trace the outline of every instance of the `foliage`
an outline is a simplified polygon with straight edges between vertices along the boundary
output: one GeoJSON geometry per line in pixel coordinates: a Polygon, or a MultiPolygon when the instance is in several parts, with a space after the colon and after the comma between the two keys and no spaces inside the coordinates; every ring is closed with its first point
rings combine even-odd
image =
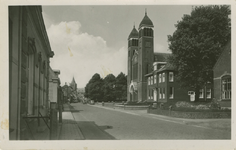
{"type": "Polygon", "coordinates": [[[115,85],[116,79],[114,75],[112,74],[107,75],[104,79],[104,83],[102,89],[104,97],[103,95],[103,97],[104,101],[108,101],[115,100],[115,85]]]}
{"type": "Polygon", "coordinates": [[[222,47],[226,44],[229,39],[231,35],[231,21],[228,16],[231,12],[228,6],[225,5],[221,6],[198,6],[192,9],[191,15],[184,15],[181,21],[180,21],[174,26],[177,28],[173,35],[168,35],[169,48],[172,52],[173,56],[169,57],[169,61],[175,68],[177,72],[176,79],[180,81],[180,84],[184,87],[190,87],[195,90],[195,100],[198,101],[199,99],[199,89],[203,86],[208,82],[213,82],[213,74],[212,69],[222,51],[222,47]]]}
{"type": "Polygon", "coordinates": [[[100,76],[100,75],[96,73],[96,75],[95,73],[91,79],[90,79],[85,88],[85,97],[98,101],[102,100],[103,96],[103,92],[102,92],[101,88],[103,85],[103,80],[100,76]]]}
{"type": "Polygon", "coordinates": [[[86,85],[85,90],[85,97],[96,101],[111,101],[122,100],[126,99],[127,93],[127,76],[121,72],[116,78],[113,74],[111,74],[107,75],[103,80],[98,73],[94,74],[93,76],[86,85]]]}
{"type": "Polygon", "coordinates": [[[127,76],[125,76],[125,74],[121,72],[116,78],[115,91],[116,98],[119,100],[123,100],[126,99],[127,95],[127,76]]]}

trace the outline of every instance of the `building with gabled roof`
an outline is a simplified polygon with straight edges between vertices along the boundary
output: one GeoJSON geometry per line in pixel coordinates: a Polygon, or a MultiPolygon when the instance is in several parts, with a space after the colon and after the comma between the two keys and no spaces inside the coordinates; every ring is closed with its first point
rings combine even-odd
{"type": "MultiPolygon", "coordinates": [[[[167,63],[168,58],[172,53],[166,53],[154,52],[154,26],[152,22],[145,11],[145,15],[140,24],[138,30],[134,26],[131,32],[128,37],[128,69],[127,82],[128,88],[127,97],[127,101],[143,101],[158,102],[177,101],[181,101],[185,100],[190,101],[190,97],[188,89],[181,87],[179,83],[175,79],[175,75],[177,72],[171,64],[167,63]]],[[[205,85],[200,91],[199,99],[203,101],[208,101],[212,99],[212,89],[211,85],[205,85]]]]}
{"type": "Polygon", "coordinates": [[[214,75],[214,99],[218,102],[219,102],[222,107],[231,107],[231,40],[229,40],[229,41],[223,49],[223,50],[216,63],[213,69],[214,75]]]}

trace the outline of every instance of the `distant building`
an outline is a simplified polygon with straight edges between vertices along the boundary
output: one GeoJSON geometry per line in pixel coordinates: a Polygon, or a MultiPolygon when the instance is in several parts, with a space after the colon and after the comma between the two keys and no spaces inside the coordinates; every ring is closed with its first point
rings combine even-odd
{"type": "Polygon", "coordinates": [[[78,93],[77,92],[77,82],[76,84],[75,80],[73,76],[72,81],[68,86],[66,82],[65,84],[62,88],[63,93],[64,97],[64,102],[67,102],[69,100],[71,103],[73,100],[77,100],[78,93]]]}
{"type": "Polygon", "coordinates": [[[49,109],[48,101],[49,81],[49,60],[54,54],[51,49],[43,19],[41,6],[9,6],[9,67],[9,140],[24,140],[33,139],[34,137],[31,131],[32,128],[39,128],[41,124],[45,123],[39,118],[40,124],[34,122],[38,121],[37,117],[41,115],[44,116],[48,115],[49,109]],[[35,119],[31,118],[30,119],[27,117],[35,117],[35,119]],[[31,126],[35,123],[35,126],[31,126]]]}
{"type": "Polygon", "coordinates": [[[60,70],[52,70],[50,66],[49,68],[49,101],[52,102],[60,103],[58,102],[59,98],[59,94],[58,91],[59,93],[60,83],[60,77],[59,79],[60,70]]]}
{"type": "Polygon", "coordinates": [[[214,99],[220,103],[222,107],[231,107],[231,41],[229,41],[225,47],[222,53],[218,59],[213,69],[214,73],[214,99]]]}

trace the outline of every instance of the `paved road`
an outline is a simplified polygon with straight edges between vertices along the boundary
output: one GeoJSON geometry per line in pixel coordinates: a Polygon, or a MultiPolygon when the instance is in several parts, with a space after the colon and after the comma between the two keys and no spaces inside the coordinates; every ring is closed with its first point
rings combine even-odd
{"type": "Polygon", "coordinates": [[[84,105],[80,103],[75,103],[71,105],[74,107],[73,115],[86,139],[114,139],[123,140],[152,139],[163,139],[161,140],[170,139],[230,139],[231,135],[230,131],[219,130],[203,127],[191,125],[188,125],[181,120],[177,119],[167,119],[164,117],[153,115],[147,114],[143,111],[126,111],[118,109],[103,107],[95,105],[84,105]]]}

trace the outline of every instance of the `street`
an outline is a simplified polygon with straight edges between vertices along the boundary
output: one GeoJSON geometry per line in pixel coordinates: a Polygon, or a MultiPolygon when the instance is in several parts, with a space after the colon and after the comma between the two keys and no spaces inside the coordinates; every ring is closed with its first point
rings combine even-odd
{"type": "Polygon", "coordinates": [[[181,119],[175,118],[171,119],[166,118],[162,116],[147,114],[145,110],[126,110],[103,107],[99,105],[91,105],[79,103],[72,103],[71,106],[73,106],[72,112],[73,116],[77,123],[86,140],[112,139],[121,140],[144,140],[159,139],[163,140],[170,139],[182,139],[186,140],[191,139],[231,139],[231,132],[226,130],[222,130],[199,126],[192,124],[187,124],[181,119]]]}

